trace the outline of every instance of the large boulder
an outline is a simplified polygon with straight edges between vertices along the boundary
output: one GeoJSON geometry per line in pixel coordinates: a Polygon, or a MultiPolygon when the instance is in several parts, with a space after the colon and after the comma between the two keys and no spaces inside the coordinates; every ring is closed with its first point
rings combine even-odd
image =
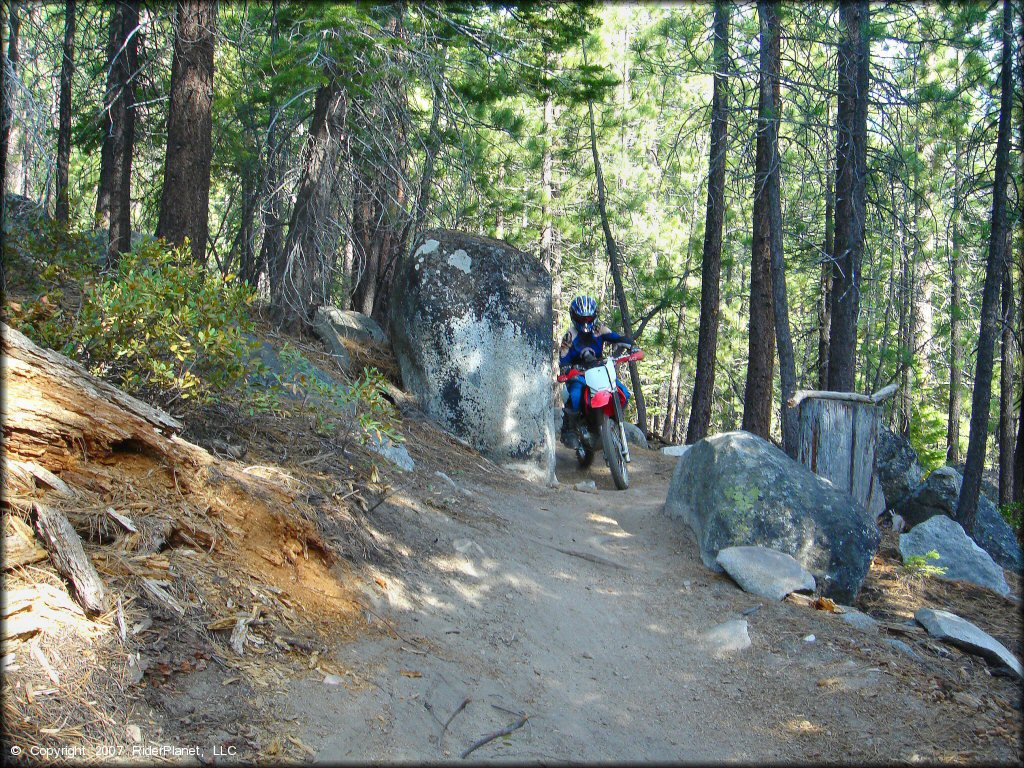
{"type": "Polygon", "coordinates": [[[880,540],[879,530],[868,512],[850,496],[758,436],[741,430],[708,437],[691,446],[677,462],[664,509],[670,516],[682,518],[695,532],[704,564],[719,573],[723,568],[715,562],[719,550],[735,546],[762,546],[790,554],[814,576],[823,594],[842,603],[852,603],[865,577],[880,540]]]}
{"type": "Polygon", "coordinates": [[[876,448],[876,471],[881,484],[887,509],[891,509],[920,485],[924,478],[924,473],[918,461],[918,454],[905,437],[881,426],[878,433],[876,448]]]}
{"type": "Polygon", "coordinates": [[[554,480],[555,449],[552,401],[551,335],[552,321],[550,276],[540,262],[504,242],[454,231],[432,230],[421,235],[410,257],[403,259],[396,271],[391,304],[390,334],[405,388],[417,398],[425,414],[496,462],[548,484],[554,480]]]}
{"type": "MultiPolygon", "coordinates": [[[[944,515],[958,521],[957,508],[963,478],[952,466],[943,466],[933,471],[922,484],[898,504],[895,511],[902,516],[908,527],[912,527],[936,515],[944,515]]],[[[1022,567],[1022,555],[1013,530],[1003,518],[993,502],[982,493],[979,498],[974,524],[966,533],[1002,567],[1020,572],[1022,567]]]]}
{"type": "Polygon", "coordinates": [[[899,549],[904,561],[913,556],[925,556],[932,551],[938,552],[939,560],[930,564],[946,569],[942,577],[948,580],[965,581],[985,587],[1005,596],[1010,592],[1002,568],[980,547],[968,536],[960,524],[944,515],[936,515],[899,537],[899,549]]]}

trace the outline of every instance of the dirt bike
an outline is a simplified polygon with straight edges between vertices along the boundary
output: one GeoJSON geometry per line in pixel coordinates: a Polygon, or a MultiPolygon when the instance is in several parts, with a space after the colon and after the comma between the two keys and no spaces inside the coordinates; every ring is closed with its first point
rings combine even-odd
{"type": "Polygon", "coordinates": [[[563,383],[581,374],[585,380],[580,415],[576,425],[577,443],[575,453],[579,466],[585,468],[590,466],[598,449],[603,451],[614,482],[617,489],[624,490],[630,485],[627,464],[631,461],[624,426],[625,395],[617,386],[617,367],[620,363],[642,360],[645,354],[640,350],[620,357],[604,357],[585,363],[583,369],[574,367],[556,379],[563,383]]]}

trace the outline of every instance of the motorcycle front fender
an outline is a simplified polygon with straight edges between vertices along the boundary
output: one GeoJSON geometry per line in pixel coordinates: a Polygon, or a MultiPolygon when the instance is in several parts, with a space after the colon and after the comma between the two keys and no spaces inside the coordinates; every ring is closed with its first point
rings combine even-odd
{"type": "Polygon", "coordinates": [[[591,408],[596,409],[602,408],[609,404],[611,397],[611,391],[600,391],[592,393],[590,403],[591,408]]]}

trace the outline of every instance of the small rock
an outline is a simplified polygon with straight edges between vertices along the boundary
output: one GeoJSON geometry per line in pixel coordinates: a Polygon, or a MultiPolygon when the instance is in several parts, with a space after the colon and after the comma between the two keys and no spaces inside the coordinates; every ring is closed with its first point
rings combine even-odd
{"type": "Polygon", "coordinates": [[[661,451],[664,455],[678,457],[684,455],[691,445],[675,445],[673,446],[667,446],[662,448],[661,451]]]}
{"type": "Polygon", "coordinates": [[[886,638],[884,642],[894,648],[904,653],[919,662],[923,661],[920,655],[915,652],[908,644],[901,640],[894,638],[886,638]]]}
{"type": "Polygon", "coordinates": [[[703,638],[704,642],[716,655],[735,652],[747,649],[752,645],[748,632],[748,621],[737,619],[725,622],[714,627],[704,633],[703,638]]]}
{"type": "Polygon", "coordinates": [[[588,652],[583,652],[582,655],[583,658],[592,660],[593,656],[588,652]]]}
{"type": "Polygon", "coordinates": [[[403,445],[397,445],[385,436],[380,436],[376,433],[372,433],[370,437],[367,446],[373,451],[393,462],[401,469],[405,471],[413,471],[415,468],[415,463],[409,454],[407,448],[403,445]]]}
{"type": "Polygon", "coordinates": [[[734,546],[720,550],[716,557],[716,561],[736,582],[743,590],[769,599],[780,600],[792,592],[802,590],[814,591],[815,587],[815,578],[791,556],[780,551],[765,547],[755,546],[734,546]]]}
{"type": "Polygon", "coordinates": [[[644,433],[635,425],[626,421],[623,425],[626,437],[628,443],[636,445],[645,449],[649,449],[649,443],[644,433]]]}
{"type": "Polygon", "coordinates": [[[816,639],[815,635],[811,634],[809,634],[802,639],[806,643],[812,643],[816,641],[816,639]]]}
{"type": "Polygon", "coordinates": [[[140,727],[134,724],[129,724],[126,728],[126,734],[129,740],[137,744],[142,743],[142,735],[140,727]]]}
{"type": "Polygon", "coordinates": [[[342,684],[343,680],[341,676],[333,674],[327,674],[324,678],[323,683],[326,685],[338,685],[342,684]]]}
{"type": "Polygon", "coordinates": [[[1024,677],[1020,661],[1001,643],[970,622],[956,615],[946,611],[923,608],[915,612],[915,618],[932,636],[950,643],[972,654],[981,656],[995,665],[1008,668],[1019,678],[1024,677]]]}
{"type": "Polygon", "coordinates": [[[580,492],[596,493],[597,489],[596,482],[592,480],[582,481],[575,484],[574,488],[580,492]]]}
{"type": "Polygon", "coordinates": [[[837,614],[842,621],[864,631],[878,632],[878,622],[869,615],[848,606],[842,606],[844,613],[837,614]]]}

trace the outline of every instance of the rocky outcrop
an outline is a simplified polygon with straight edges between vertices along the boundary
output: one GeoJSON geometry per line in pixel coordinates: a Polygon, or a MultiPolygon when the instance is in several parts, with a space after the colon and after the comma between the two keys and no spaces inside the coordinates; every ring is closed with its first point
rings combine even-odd
{"type": "Polygon", "coordinates": [[[924,478],[924,473],[918,462],[917,453],[905,437],[883,427],[879,429],[876,447],[876,472],[881,483],[887,510],[895,506],[920,485],[924,478]]]}
{"type": "Polygon", "coordinates": [[[500,241],[453,231],[433,230],[421,235],[412,253],[397,266],[391,303],[390,334],[405,389],[416,397],[427,416],[495,461],[539,481],[554,481],[554,420],[551,413],[552,385],[551,342],[551,277],[537,260],[500,241]]]}
{"type": "MultiPolygon", "coordinates": [[[[903,517],[908,527],[912,527],[936,515],[944,515],[957,521],[958,502],[963,478],[952,466],[943,466],[933,471],[923,483],[897,505],[896,512],[903,517]]],[[[1022,554],[1013,531],[1000,514],[994,503],[983,494],[979,498],[974,524],[966,533],[1001,566],[1020,572],[1022,565],[1022,554]]]]}
{"type": "Polygon", "coordinates": [[[664,509],[671,516],[681,518],[694,530],[704,564],[716,571],[723,570],[714,560],[720,550],[734,546],[763,546],[789,554],[814,576],[823,594],[842,603],[852,603],[865,577],[881,536],[873,519],[854,499],[759,437],[741,430],[708,437],[691,446],[677,463],[664,509]]]}
{"type": "Polygon", "coordinates": [[[942,577],[948,580],[965,581],[988,588],[1004,596],[1010,592],[1002,568],[980,547],[967,535],[961,525],[944,515],[935,515],[899,537],[899,549],[904,561],[913,556],[923,556],[932,551],[939,553],[939,559],[929,564],[946,569],[942,577]]]}

